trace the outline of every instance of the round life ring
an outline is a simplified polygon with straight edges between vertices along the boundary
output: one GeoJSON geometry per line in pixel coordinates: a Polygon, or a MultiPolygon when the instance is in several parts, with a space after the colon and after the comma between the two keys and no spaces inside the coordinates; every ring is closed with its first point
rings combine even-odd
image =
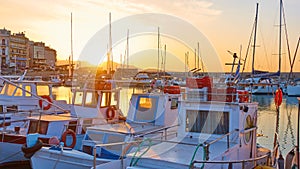
{"type": "Polygon", "coordinates": [[[62,136],[61,140],[64,144],[65,147],[74,148],[76,144],[76,135],[74,131],[70,129],[69,129],[65,131],[62,136]],[[72,144],[68,146],[66,143],[66,139],[67,135],[71,135],[72,137],[72,144]]]}
{"type": "Polygon", "coordinates": [[[280,88],[276,90],[276,92],[274,101],[277,108],[281,105],[282,101],[282,98],[283,94],[281,89],[280,88]]]}
{"type": "Polygon", "coordinates": [[[42,99],[39,100],[39,104],[40,108],[43,108],[43,110],[49,110],[51,107],[52,101],[50,97],[46,95],[41,96],[42,99]],[[45,98],[48,102],[48,105],[47,106],[43,106],[43,101],[45,98]]]}
{"type": "Polygon", "coordinates": [[[107,121],[108,120],[113,120],[114,119],[116,114],[116,111],[115,107],[111,106],[110,108],[109,106],[106,112],[107,121]]]}

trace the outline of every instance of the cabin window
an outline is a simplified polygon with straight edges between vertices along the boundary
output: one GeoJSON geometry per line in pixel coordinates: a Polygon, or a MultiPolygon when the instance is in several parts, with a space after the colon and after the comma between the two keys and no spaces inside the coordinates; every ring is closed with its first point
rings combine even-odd
{"type": "Polygon", "coordinates": [[[172,98],[171,101],[171,109],[177,109],[178,107],[178,98],[172,98]]]}
{"type": "Polygon", "coordinates": [[[101,103],[101,107],[106,107],[110,105],[110,103],[111,93],[105,92],[103,94],[102,92],[101,103]]]}
{"type": "Polygon", "coordinates": [[[18,96],[22,96],[23,95],[22,90],[22,85],[19,85],[20,88],[17,88],[15,94],[13,95],[18,96]]]}
{"type": "Polygon", "coordinates": [[[151,122],[155,120],[155,113],[157,109],[158,102],[158,98],[154,97],[141,97],[138,99],[137,106],[137,111],[135,117],[136,120],[139,121],[147,122],[151,122]]]}
{"type": "Polygon", "coordinates": [[[45,95],[49,96],[50,95],[49,86],[45,85],[38,85],[37,88],[37,92],[38,96],[41,96],[45,95]]]}
{"type": "Polygon", "coordinates": [[[187,110],[186,115],[186,131],[201,133],[214,134],[225,134],[229,132],[229,112],[209,111],[188,110],[187,110]]]}
{"type": "Polygon", "coordinates": [[[74,104],[77,105],[82,105],[83,99],[83,92],[78,92],[78,90],[75,94],[74,104]]]}
{"type": "Polygon", "coordinates": [[[6,107],[8,114],[10,111],[10,113],[14,112],[15,114],[18,110],[18,106],[16,105],[10,105],[12,106],[8,106],[6,107]]]}
{"type": "Polygon", "coordinates": [[[25,88],[26,92],[25,96],[30,97],[31,95],[31,93],[28,93],[31,92],[32,92],[31,87],[32,86],[26,85],[25,88]],[[28,91],[28,92],[27,92],[27,91],[28,91]]]}
{"type": "Polygon", "coordinates": [[[30,133],[34,133],[45,134],[46,136],[48,128],[48,123],[50,122],[44,121],[30,121],[30,124],[28,132],[30,135],[30,133]]]}
{"type": "Polygon", "coordinates": [[[1,92],[0,94],[3,95],[4,95],[6,90],[5,91],[6,87],[4,87],[7,85],[3,85],[5,86],[1,88],[1,90],[0,88],[1,92]]]}
{"type": "MultiPolygon", "coordinates": [[[[252,128],[254,125],[253,126],[253,121],[250,115],[248,115],[245,120],[244,127],[245,130],[252,128]]],[[[245,133],[244,137],[245,143],[249,143],[252,137],[252,131],[250,132],[245,133]]]]}
{"type": "Polygon", "coordinates": [[[70,129],[74,131],[76,131],[77,125],[77,121],[70,121],[68,127],[68,129],[70,129]]]}
{"type": "Polygon", "coordinates": [[[7,94],[8,96],[12,96],[14,92],[16,89],[16,87],[10,84],[9,84],[7,88],[7,94]]]}
{"type": "Polygon", "coordinates": [[[95,92],[87,92],[86,95],[85,102],[85,106],[90,107],[95,107],[93,108],[97,107],[97,98],[96,98],[97,96],[95,92]]]}

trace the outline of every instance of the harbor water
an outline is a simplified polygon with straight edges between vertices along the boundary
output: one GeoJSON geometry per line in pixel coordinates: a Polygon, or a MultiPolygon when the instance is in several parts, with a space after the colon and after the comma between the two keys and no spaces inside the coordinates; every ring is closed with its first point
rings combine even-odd
{"type": "MultiPolygon", "coordinates": [[[[278,140],[280,145],[279,149],[281,153],[285,156],[297,143],[297,124],[298,106],[298,102],[297,97],[292,97],[284,96],[280,109],[278,117],[277,114],[273,95],[253,95],[252,97],[253,101],[258,102],[258,110],[257,127],[258,127],[257,131],[259,135],[257,142],[262,146],[273,150],[274,135],[276,131],[276,126],[278,133],[278,140]],[[275,123],[278,122],[278,124],[275,123]]],[[[120,95],[121,100],[120,107],[124,115],[126,115],[129,107],[131,94],[138,91],[145,90],[140,88],[122,88],[120,95]]],[[[61,100],[65,100],[70,104],[72,95],[71,88],[67,87],[55,87],[53,90],[53,95],[56,99],[61,100]]]]}

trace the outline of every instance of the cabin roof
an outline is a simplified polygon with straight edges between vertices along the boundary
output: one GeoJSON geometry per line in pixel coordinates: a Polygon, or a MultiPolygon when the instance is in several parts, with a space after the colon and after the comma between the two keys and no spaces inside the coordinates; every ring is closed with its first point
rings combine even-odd
{"type": "Polygon", "coordinates": [[[33,120],[50,121],[48,122],[55,121],[73,121],[78,119],[70,116],[62,115],[43,115],[41,116],[36,116],[28,117],[28,119],[33,120]]]}

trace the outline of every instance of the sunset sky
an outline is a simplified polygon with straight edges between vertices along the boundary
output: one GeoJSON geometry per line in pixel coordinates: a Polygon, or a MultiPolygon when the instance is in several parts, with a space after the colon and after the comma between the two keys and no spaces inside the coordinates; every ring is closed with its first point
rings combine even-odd
{"type": "MultiPolygon", "coordinates": [[[[32,0],[21,1],[17,0],[0,0],[1,4],[0,9],[1,22],[0,27],[8,29],[15,33],[20,32],[24,32],[29,39],[36,41],[43,41],[49,46],[57,50],[58,58],[64,60],[68,58],[71,53],[70,41],[70,15],[73,14],[73,43],[74,59],[80,59],[83,50],[86,45],[94,35],[108,25],[108,21],[109,11],[112,15],[112,22],[118,21],[125,17],[138,14],[149,13],[157,13],[171,15],[195,26],[209,41],[216,51],[219,57],[224,70],[228,70],[231,68],[225,66],[225,62],[232,62],[232,57],[227,51],[240,53],[240,47],[242,47],[242,58],[245,57],[247,45],[250,37],[255,15],[256,3],[259,2],[259,12],[257,36],[257,49],[256,58],[258,58],[255,63],[257,69],[273,71],[277,70],[279,14],[279,0],[167,0],[162,1],[156,0],[113,0],[109,1],[99,0],[44,0],[40,1],[32,0]]],[[[287,0],[283,2],[291,54],[293,58],[297,42],[300,35],[300,0],[287,0]]],[[[289,63],[285,37],[282,43],[282,71],[289,71],[289,63]]],[[[125,47],[124,41],[119,43],[119,47],[113,42],[114,47],[113,52],[115,56],[119,56],[125,53],[121,46],[125,47]]],[[[138,37],[130,42],[130,49],[134,48],[140,45],[138,40],[143,41],[143,39],[138,37]]],[[[162,36],[161,42],[167,45],[167,50],[170,49],[172,41],[166,37],[162,36]]],[[[168,52],[168,54],[179,55],[184,58],[186,48],[179,52],[168,52]]],[[[294,71],[300,71],[300,59],[298,54],[294,71]]],[[[247,60],[246,69],[250,71],[250,65],[252,52],[247,60]]],[[[121,29],[126,32],[128,28],[118,28],[112,27],[113,32],[121,29]]],[[[104,40],[101,40],[104,46],[107,46],[108,33],[104,40]]],[[[154,48],[157,43],[153,35],[152,39],[154,48]]],[[[175,25],[173,29],[177,29],[182,25],[175,25]]],[[[131,55],[137,55],[133,49],[131,55]]],[[[196,44],[190,48],[196,48],[196,44]]],[[[157,61],[153,66],[157,66],[157,61]]]]}

